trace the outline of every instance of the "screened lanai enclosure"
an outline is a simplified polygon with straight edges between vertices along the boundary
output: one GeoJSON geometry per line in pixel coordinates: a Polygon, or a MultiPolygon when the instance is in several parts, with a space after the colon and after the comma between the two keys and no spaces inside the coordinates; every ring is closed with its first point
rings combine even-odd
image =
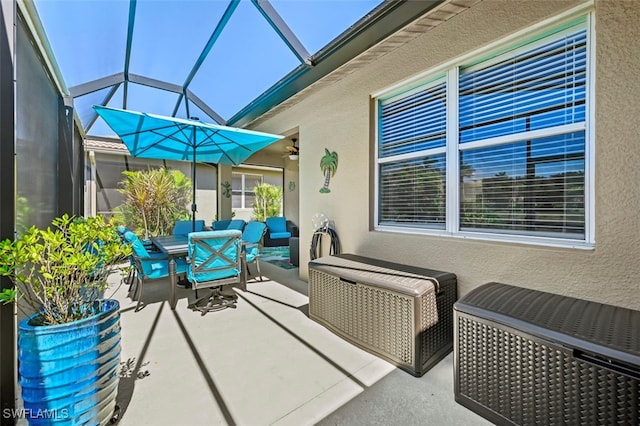
{"type": "MultiPolygon", "coordinates": [[[[115,186],[122,171],[161,165],[186,171],[186,164],[141,161],[110,145],[120,142],[92,109],[95,104],[247,128],[324,77],[439,4],[440,0],[413,2],[366,0],[343,3],[338,14],[332,1],[294,2],[282,0],[181,1],[93,1],[1,0],[0,13],[0,239],[11,238],[29,226],[46,227],[54,217],[64,214],[107,214],[120,202],[115,186]]],[[[222,208],[229,215],[233,207],[240,216],[250,214],[251,185],[263,181],[297,189],[298,165],[282,155],[291,138],[299,138],[298,128],[284,129],[286,138],[237,168],[199,164],[197,190],[209,195],[209,201],[199,202],[204,218],[212,221],[222,208]],[[220,197],[220,184],[228,181],[232,187],[229,198],[220,197]]],[[[15,405],[15,319],[12,306],[0,306],[1,349],[0,353],[1,403],[3,409],[15,405]]],[[[284,214],[295,219],[298,214],[298,193],[285,190],[284,214]]],[[[2,289],[13,286],[9,279],[1,278],[2,289]]]]}
{"type": "Polygon", "coordinates": [[[127,2],[37,1],[25,4],[30,13],[39,17],[58,65],[58,76],[67,88],[85,134],[101,136],[113,134],[91,107],[95,104],[183,118],[196,117],[205,122],[243,126],[275,104],[301,88],[301,84],[319,78],[328,68],[323,64],[335,49],[353,39],[357,33],[350,30],[398,6],[378,0],[347,2],[338,14],[332,12],[335,5],[327,2],[306,2],[243,0],[200,2],[164,2],[134,0],[127,2]],[[297,82],[297,87],[289,88],[291,82],[297,82]],[[78,63],[78,58],[82,58],[82,67],[78,63]]]}
{"type": "MultiPolygon", "coordinates": [[[[92,106],[100,105],[222,124],[245,125],[244,111],[252,103],[265,110],[279,95],[277,87],[308,72],[322,56],[322,47],[377,6],[380,0],[359,2],[337,19],[318,20],[323,5],[315,3],[296,8],[286,2],[233,1],[226,2],[152,2],[144,1],[91,3],[39,1],[27,6],[30,12],[39,16],[58,64],[61,81],[68,89],[77,121],[88,139],[84,142],[87,164],[84,170],[84,214],[112,214],[123,199],[117,187],[124,170],[142,170],[152,167],[166,167],[182,171],[187,176],[191,176],[190,164],[186,163],[132,158],[118,147],[119,141],[113,132],[95,112],[92,106]],[[85,58],[86,66],[78,67],[77,57],[85,58]],[[152,30],[155,26],[166,28],[161,33],[152,30]],[[270,95],[260,95],[275,84],[270,95]],[[85,32],[90,28],[93,36],[88,40],[85,32]]],[[[198,163],[195,183],[198,202],[196,217],[208,223],[217,217],[227,215],[219,211],[218,183],[229,179],[219,179],[217,164],[198,163]]],[[[285,148],[282,143],[270,149],[273,159],[259,164],[271,169],[249,173],[253,185],[264,182],[283,185],[285,172],[281,152],[285,148]]],[[[251,214],[251,188],[237,178],[248,174],[234,167],[231,181],[234,193],[231,208],[234,214],[249,220],[251,214]]]]}

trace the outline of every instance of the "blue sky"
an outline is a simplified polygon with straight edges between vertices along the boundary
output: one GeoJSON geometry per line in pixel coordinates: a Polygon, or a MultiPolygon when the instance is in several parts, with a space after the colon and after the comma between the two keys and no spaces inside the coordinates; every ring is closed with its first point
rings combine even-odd
{"type": "MultiPolygon", "coordinates": [[[[300,64],[298,60],[249,0],[242,0],[188,88],[226,120],[300,64]]],[[[36,0],[35,4],[67,86],[72,86],[124,71],[129,7],[129,0],[36,0]]],[[[230,2],[219,0],[138,0],[130,66],[131,73],[182,85],[230,2]]],[[[381,0],[271,0],[272,5],[297,36],[310,54],[315,53],[379,4],[381,0]]],[[[143,86],[129,85],[127,109],[171,115],[178,98],[176,94],[158,91],[143,86]]],[[[92,114],[91,106],[103,100],[108,88],[75,101],[80,120],[87,120],[92,114]]],[[[105,125],[97,123],[91,134],[113,134],[105,125]]],[[[110,106],[122,107],[122,87],[111,100],[110,106]]],[[[200,111],[191,109],[190,114],[212,122],[200,111]]],[[[182,108],[177,115],[186,116],[182,108]]]]}

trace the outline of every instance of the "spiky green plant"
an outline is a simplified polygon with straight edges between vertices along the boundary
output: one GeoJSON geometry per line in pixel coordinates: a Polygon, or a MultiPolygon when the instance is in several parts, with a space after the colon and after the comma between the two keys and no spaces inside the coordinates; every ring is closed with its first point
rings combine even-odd
{"type": "Polygon", "coordinates": [[[124,203],[116,210],[116,214],[122,216],[118,220],[122,222],[139,233],[144,234],[144,239],[153,236],[170,234],[176,221],[188,219],[190,215],[187,206],[191,199],[191,191],[192,185],[191,180],[178,170],[171,170],[164,168],[139,171],[123,171],[125,178],[120,182],[118,191],[124,195],[124,203]]]}

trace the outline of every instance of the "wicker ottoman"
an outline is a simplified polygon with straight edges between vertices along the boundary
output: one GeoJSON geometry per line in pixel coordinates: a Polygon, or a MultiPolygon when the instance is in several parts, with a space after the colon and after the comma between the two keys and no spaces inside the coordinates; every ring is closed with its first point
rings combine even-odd
{"type": "Polygon", "coordinates": [[[628,309],[497,283],[489,283],[475,289],[455,303],[454,316],[456,327],[454,358],[454,388],[456,401],[495,423],[527,425],[540,424],[615,424],[640,425],[640,312],[628,309]]]}
{"type": "Polygon", "coordinates": [[[451,351],[453,346],[453,319],[452,308],[457,296],[457,280],[455,274],[398,264],[350,254],[322,257],[309,263],[309,313],[311,318],[352,343],[390,362],[416,376],[422,375],[451,351]]]}

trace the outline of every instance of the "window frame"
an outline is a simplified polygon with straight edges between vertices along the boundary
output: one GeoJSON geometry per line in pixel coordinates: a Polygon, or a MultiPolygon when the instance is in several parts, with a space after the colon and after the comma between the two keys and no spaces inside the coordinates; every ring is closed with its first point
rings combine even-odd
{"type": "MultiPolygon", "coordinates": [[[[431,156],[439,156],[444,154],[445,158],[445,164],[448,164],[449,159],[447,154],[448,140],[445,140],[444,146],[431,147],[410,152],[390,155],[385,157],[379,157],[378,147],[380,146],[376,143],[376,173],[379,173],[381,165],[413,160],[420,159],[431,156]]],[[[418,92],[432,89],[444,83],[446,88],[448,78],[446,73],[440,73],[423,82],[419,85],[409,88],[400,93],[396,93],[384,99],[385,102],[390,103],[403,98],[407,98],[418,92]]],[[[423,224],[418,229],[429,229],[435,231],[442,231],[446,229],[447,219],[447,196],[448,186],[445,181],[445,205],[444,227],[440,227],[437,223],[423,224]]],[[[380,192],[380,182],[379,177],[376,180],[377,189],[376,194],[376,215],[380,214],[379,213],[381,201],[380,192]]],[[[449,100],[449,96],[445,89],[446,101],[446,114],[448,117],[449,100]]],[[[445,139],[449,133],[448,124],[448,120],[445,121],[445,139]]],[[[412,229],[412,227],[406,225],[401,227],[412,229]]],[[[392,225],[380,225],[380,226],[395,227],[392,225]]],[[[375,222],[379,224],[379,215],[375,222]]],[[[446,180],[449,174],[445,173],[445,180],[446,180]]],[[[377,115],[379,121],[381,116],[377,115]]]]}
{"type": "Polygon", "coordinates": [[[594,110],[595,88],[595,43],[594,12],[591,4],[585,4],[572,9],[556,17],[548,19],[474,51],[371,95],[375,122],[373,127],[373,167],[374,177],[373,230],[378,231],[430,235],[456,238],[584,249],[593,249],[595,245],[595,191],[594,130],[595,114],[594,110]],[[473,142],[459,143],[458,101],[460,70],[488,61],[495,61],[504,55],[529,50],[560,37],[575,25],[583,25],[586,31],[586,54],[585,117],[584,122],[531,131],[526,134],[530,138],[568,133],[575,130],[584,131],[585,139],[584,166],[584,239],[579,239],[519,234],[486,230],[464,231],[460,229],[460,153],[465,150],[485,146],[493,146],[513,140],[521,140],[522,133],[473,142]],[[381,102],[402,96],[430,84],[445,74],[447,111],[446,136],[446,206],[445,229],[441,230],[424,227],[398,226],[380,223],[380,165],[402,156],[379,158],[379,151],[381,102]]]}
{"type": "Polygon", "coordinates": [[[256,176],[260,178],[260,183],[264,183],[264,174],[245,172],[240,172],[232,171],[232,181],[234,176],[235,175],[240,176],[241,180],[241,189],[237,190],[232,189],[231,193],[232,197],[232,205],[233,203],[233,196],[239,196],[241,203],[241,207],[233,207],[233,209],[237,209],[242,210],[251,209],[252,206],[246,206],[246,194],[254,194],[254,190],[249,190],[246,185],[246,180],[248,176],[256,176]]]}

